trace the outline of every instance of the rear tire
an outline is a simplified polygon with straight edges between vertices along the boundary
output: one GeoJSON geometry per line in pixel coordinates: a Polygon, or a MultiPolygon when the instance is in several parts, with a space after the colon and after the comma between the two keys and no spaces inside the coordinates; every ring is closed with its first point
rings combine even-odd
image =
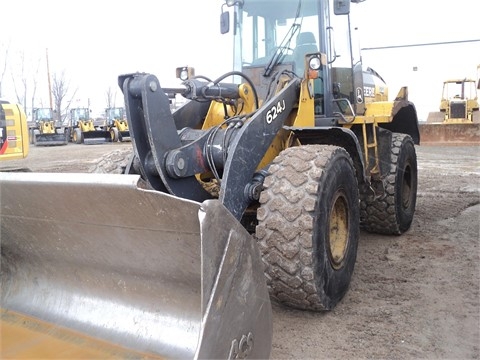
{"type": "Polygon", "coordinates": [[[34,129],[33,132],[33,143],[36,147],[37,143],[37,135],[41,134],[40,133],[40,130],[36,129],[34,129]]]}
{"type": "Polygon", "coordinates": [[[358,186],[351,158],[343,148],[332,146],[310,145],[290,148],[282,152],[274,161],[265,180],[260,199],[260,207],[257,212],[258,224],[256,230],[256,235],[266,268],[267,283],[272,299],[290,307],[312,310],[330,310],[340,301],[348,290],[356,259],[359,231],[359,211],[358,186]]]}
{"type": "Polygon", "coordinates": [[[390,172],[386,178],[385,189],[385,195],[379,199],[375,199],[373,195],[364,195],[361,199],[361,227],[369,232],[392,235],[400,235],[409,229],[413,220],[416,205],[417,187],[417,159],[413,140],[409,135],[397,133],[393,133],[392,137],[390,157],[390,172]]]}
{"type": "Polygon", "coordinates": [[[67,143],[72,141],[71,134],[71,130],[70,128],[66,128],[65,131],[66,141],[67,143]]]}

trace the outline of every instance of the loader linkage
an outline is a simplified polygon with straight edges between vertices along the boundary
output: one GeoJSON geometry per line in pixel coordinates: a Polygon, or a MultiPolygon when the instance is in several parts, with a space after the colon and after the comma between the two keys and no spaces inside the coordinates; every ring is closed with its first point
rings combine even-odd
{"type": "MultiPolygon", "coordinates": [[[[168,99],[155,76],[148,74],[131,74],[118,77],[124,93],[127,114],[135,152],[140,161],[142,171],[153,188],[187,199],[202,201],[210,197],[195,178],[195,174],[221,170],[222,174],[219,199],[236,218],[240,219],[245,209],[257,194],[258,175],[254,178],[255,171],[271,143],[280,130],[291,111],[298,96],[300,80],[295,78],[287,84],[283,90],[251,115],[248,122],[238,116],[225,120],[225,127],[218,126],[205,130],[196,130],[191,128],[177,129],[174,118],[170,111],[168,99]]],[[[203,90],[199,90],[198,80],[195,84],[186,84],[185,97],[198,97],[209,91],[206,81],[203,90]]],[[[219,97],[227,92],[229,96],[235,96],[232,85],[222,89],[218,87],[218,94],[209,95],[219,97]]]]}

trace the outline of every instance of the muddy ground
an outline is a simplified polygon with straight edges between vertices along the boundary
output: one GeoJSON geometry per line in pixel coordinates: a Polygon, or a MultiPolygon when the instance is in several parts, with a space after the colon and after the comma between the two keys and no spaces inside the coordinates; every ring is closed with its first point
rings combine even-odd
{"type": "MultiPolygon", "coordinates": [[[[327,314],[293,310],[273,304],[274,337],[271,358],[279,359],[480,359],[480,159],[480,147],[444,147],[422,146],[417,148],[419,171],[419,184],[416,213],[412,228],[401,237],[376,235],[362,232],[355,271],[349,292],[337,308],[327,314]]],[[[59,147],[33,147],[27,159],[0,164],[0,168],[27,167],[33,171],[74,172],[117,172],[125,163],[125,154],[131,151],[131,143],[98,145],[70,145],[59,147]]]]}

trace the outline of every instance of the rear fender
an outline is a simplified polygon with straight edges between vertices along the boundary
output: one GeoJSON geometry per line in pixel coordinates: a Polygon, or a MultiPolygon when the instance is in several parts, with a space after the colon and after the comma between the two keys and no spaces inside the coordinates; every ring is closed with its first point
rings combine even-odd
{"type": "Polygon", "coordinates": [[[410,135],[416,145],[420,145],[420,135],[417,112],[414,104],[407,100],[401,99],[396,99],[394,105],[392,112],[392,121],[388,123],[378,123],[379,127],[386,129],[392,132],[398,133],[402,133],[410,135]]]}

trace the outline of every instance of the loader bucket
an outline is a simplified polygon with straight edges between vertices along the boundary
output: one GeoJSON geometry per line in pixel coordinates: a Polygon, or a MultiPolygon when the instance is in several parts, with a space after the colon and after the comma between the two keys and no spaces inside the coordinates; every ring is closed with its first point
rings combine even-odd
{"type": "Polygon", "coordinates": [[[103,130],[97,130],[93,131],[88,131],[81,133],[83,134],[84,144],[90,145],[93,144],[100,144],[112,141],[111,136],[109,131],[103,130]]]}
{"type": "Polygon", "coordinates": [[[427,123],[442,123],[445,119],[445,113],[440,111],[435,111],[437,112],[429,112],[427,119],[427,123]]]}
{"type": "Polygon", "coordinates": [[[53,134],[35,134],[35,137],[34,142],[35,146],[50,146],[67,145],[68,141],[68,139],[65,133],[63,134],[57,134],[51,133],[53,134]]]}
{"type": "Polygon", "coordinates": [[[131,141],[131,138],[130,133],[127,129],[127,131],[120,131],[119,133],[120,137],[120,141],[126,142],[131,141]]]}
{"type": "Polygon", "coordinates": [[[419,125],[421,144],[424,145],[480,145],[480,123],[473,123],[428,123],[419,125]]]}
{"type": "Polygon", "coordinates": [[[2,358],[32,357],[42,340],[53,337],[35,357],[48,357],[48,348],[59,357],[87,358],[92,356],[74,353],[75,346],[87,344],[81,347],[93,352],[103,350],[117,357],[216,358],[267,358],[270,352],[272,336],[271,307],[259,252],[255,241],[217,199],[198,203],[140,187],[140,178],[136,175],[94,174],[0,173],[1,253],[2,358]],[[58,353],[60,346],[51,347],[52,341],[62,343],[69,351],[58,353]],[[24,334],[19,338],[14,331],[24,334]]]}

